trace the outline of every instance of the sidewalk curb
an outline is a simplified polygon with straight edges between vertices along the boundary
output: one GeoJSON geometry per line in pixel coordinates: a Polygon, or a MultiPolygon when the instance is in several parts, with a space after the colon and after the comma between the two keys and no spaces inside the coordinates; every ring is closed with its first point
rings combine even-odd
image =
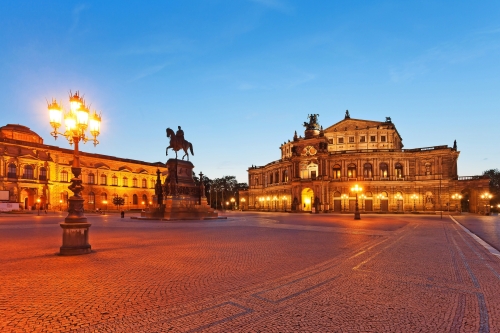
{"type": "Polygon", "coordinates": [[[475,240],[485,248],[493,255],[500,259],[500,252],[482,239],[473,233],[468,229],[462,225],[454,218],[450,215],[449,217],[458,225],[468,234],[475,240]]]}

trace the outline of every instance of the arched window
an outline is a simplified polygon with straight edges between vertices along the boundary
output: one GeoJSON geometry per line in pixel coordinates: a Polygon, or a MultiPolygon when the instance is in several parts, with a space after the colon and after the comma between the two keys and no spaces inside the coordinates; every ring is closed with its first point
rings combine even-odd
{"type": "Polygon", "coordinates": [[[47,179],[47,171],[45,167],[41,167],[39,171],[39,180],[44,181],[48,180],[47,179]]]}
{"type": "Polygon", "coordinates": [[[25,165],[24,168],[23,178],[26,179],[33,179],[34,177],[33,170],[33,166],[29,165],[25,165]]]}
{"type": "Polygon", "coordinates": [[[123,196],[124,200],[124,205],[128,205],[129,203],[129,199],[127,194],[126,194],[123,196]]]}
{"type": "Polygon", "coordinates": [[[143,194],[142,196],[142,200],[143,204],[148,205],[148,199],[146,194],[143,194]]]}
{"type": "Polygon", "coordinates": [[[273,182],[273,176],[272,172],[269,176],[269,184],[272,184],[273,182]]]}
{"type": "Polygon", "coordinates": [[[389,176],[388,169],[388,165],[385,163],[381,163],[380,166],[380,177],[383,178],[388,178],[389,176]]]}
{"type": "Polygon", "coordinates": [[[128,187],[128,178],[127,177],[123,177],[123,185],[124,187],[128,187]]]}
{"type": "Polygon", "coordinates": [[[8,178],[16,178],[17,176],[17,168],[15,164],[11,163],[8,166],[8,178]]]}
{"type": "Polygon", "coordinates": [[[259,178],[257,177],[256,176],[254,181],[256,186],[260,185],[259,184],[259,178]]]}
{"type": "Polygon", "coordinates": [[[137,178],[133,178],[133,182],[132,186],[134,187],[138,187],[138,183],[137,178]]]}
{"type": "Polygon", "coordinates": [[[101,185],[107,185],[107,176],[105,174],[101,174],[100,178],[101,180],[101,185]]]}
{"type": "Polygon", "coordinates": [[[91,191],[88,195],[88,204],[93,204],[91,205],[95,204],[95,194],[92,192],[91,191]]]}
{"type": "Polygon", "coordinates": [[[107,200],[107,194],[103,192],[102,194],[101,192],[101,200],[107,200]]]}
{"type": "Polygon", "coordinates": [[[396,163],[395,168],[395,174],[396,178],[403,178],[403,168],[402,164],[398,163],[396,163]]]}
{"type": "Polygon", "coordinates": [[[60,174],[60,181],[64,182],[68,182],[68,172],[65,170],[63,170],[60,174]]]}
{"type": "Polygon", "coordinates": [[[113,174],[112,180],[112,184],[113,186],[117,186],[118,184],[118,179],[115,174],[114,176],[113,174]]]}
{"type": "Polygon", "coordinates": [[[137,194],[133,194],[133,205],[137,205],[138,203],[138,198],[137,194]]]}
{"type": "Polygon", "coordinates": [[[282,173],[282,181],[286,183],[287,181],[288,183],[288,170],[284,170],[282,173]]]}
{"type": "Polygon", "coordinates": [[[142,179],[142,188],[146,188],[147,186],[147,180],[146,179],[142,179]]]}
{"type": "Polygon", "coordinates": [[[365,163],[364,166],[363,170],[363,174],[364,178],[372,178],[373,176],[373,171],[372,164],[368,163],[365,163]]]}
{"type": "Polygon", "coordinates": [[[348,178],[355,178],[357,177],[356,166],[355,164],[350,164],[349,166],[348,164],[347,170],[348,178]]]}
{"type": "Polygon", "coordinates": [[[335,165],[333,168],[333,178],[336,179],[340,179],[341,177],[341,166],[339,165],[335,165]]]}
{"type": "Polygon", "coordinates": [[[276,171],[275,174],[275,183],[279,183],[279,171],[276,171]]]}
{"type": "Polygon", "coordinates": [[[95,175],[93,173],[89,173],[88,176],[88,184],[95,184],[95,175]]]}

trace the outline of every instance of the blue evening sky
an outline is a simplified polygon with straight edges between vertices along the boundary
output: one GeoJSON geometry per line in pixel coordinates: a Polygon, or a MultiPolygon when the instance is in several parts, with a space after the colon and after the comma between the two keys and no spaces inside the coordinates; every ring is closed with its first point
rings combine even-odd
{"type": "Polygon", "coordinates": [[[240,182],[247,182],[246,169],[252,165],[262,165],[280,158],[279,145],[293,137],[294,131],[303,134],[302,124],[309,113],[318,113],[320,124],[327,127],[342,119],[347,108],[353,118],[383,121],[389,115],[402,136],[405,149],[459,143],[459,175],[476,175],[487,169],[500,167],[499,141],[500,69],[500,1],[311,1],[263,0],[149,1],[3,1],[0,5],[0,127],[10,122],[26,125],[41,135],[45,143],[70,147],[62,138],[53,141],[45,99],[58,98],[68,108],[68,90],[79,90],[103,115],[101,142],[95,149],[91,143],[81,147],[85,151],[153,162],[166,161],[165,148],[168,144],[164,128],[182,126],[186,139],[193,143],[195,155],[191,159],[197,172],[202,171],[211,178],[234,174],[240,182]]]}

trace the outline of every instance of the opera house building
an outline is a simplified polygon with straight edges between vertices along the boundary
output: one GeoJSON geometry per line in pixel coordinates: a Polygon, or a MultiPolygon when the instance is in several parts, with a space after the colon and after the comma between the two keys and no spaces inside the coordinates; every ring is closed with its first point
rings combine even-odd
{"type": "Polygon", "coordinates": [[[385,121],[377,121],[352,119],[347,110],[344,119],[324,129],[319,123],[317,114],[309,115],[308,122],[304,122],[305,131],[303,136],[295,133],[294,137],[281,145],[281,158],[262,166],[253,166],[248,169],[249,190],[240,192],[240,208],[252,210],[281,211],[343,212],[354,211],[356,196],[358,196],[359,208],[362,212],[416,212],[459,211],[482,212],[486,203],[480,199],[481,193],[488,191],[489,178],[482,176],[459,177],[457,163],[460,153],[455,142],[453,146],[441,145],[430,147],[403,149],[403,140],[394,123],[387,117],[385,121]],[[362,189],[357,194],[352,190],[356,185],[362,189]]]}

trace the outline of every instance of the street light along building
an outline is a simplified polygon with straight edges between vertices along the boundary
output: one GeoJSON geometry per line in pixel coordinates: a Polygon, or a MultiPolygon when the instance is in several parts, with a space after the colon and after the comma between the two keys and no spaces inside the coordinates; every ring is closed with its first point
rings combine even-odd
{"type": "Polygon", "coordinates": [[[360,209],[365,212],[430,211],[466,209],[472,212],[479,212],[484,205],[479,195],[488,190],[489,178],[482,176],[459,177],[457,171],[458,150],[455,142],[452,148],[445,145],[411,149],[403,149],[402,137],[389,117],[383,122],[351,118],[347,110],[344,119],[324,129],[318,122],[318,114],[309,115],[309,121],[304,123],[305,130],[304,137],[295,134],[293,139],[281,144],[281,159],[269,163],[264,166],[253,166],[248,169],[249,190],[240,192],[240,205],[243,209],[289,211],[354,211],[356,194],[351,192],[351,188],[357,183],[363,190],[360,196],[360,209]],[[462,201],[451,199],[454,193],[462,193],[462,201]]]}
{"type": "MultiPolygon", "coordinates": [[[[9,124],[0,128],[0,189],[9,190],[10,202],[18,202],[21,209],[34,209],[39,198],[41,208],[60,210],[66,210],[68,202],[68,186],[72,175],[71,168],[73,157],[73,150],[61,148],[44,144],[41,137],[27,127],[20,125],[9,124]]],[[[124,197],[125,202],[124,209],[140,209],[155,202],[154,190],[156,179],[156,171],[158,167],[163,174],[167,174],[165,164],[160,162],[152,163],[97,154],[80,152],[80,160],[84,189],[82,193],[85,200],[85,209],[90,210],[114,208],[112,201],[114,196],[124,197]]]]}

